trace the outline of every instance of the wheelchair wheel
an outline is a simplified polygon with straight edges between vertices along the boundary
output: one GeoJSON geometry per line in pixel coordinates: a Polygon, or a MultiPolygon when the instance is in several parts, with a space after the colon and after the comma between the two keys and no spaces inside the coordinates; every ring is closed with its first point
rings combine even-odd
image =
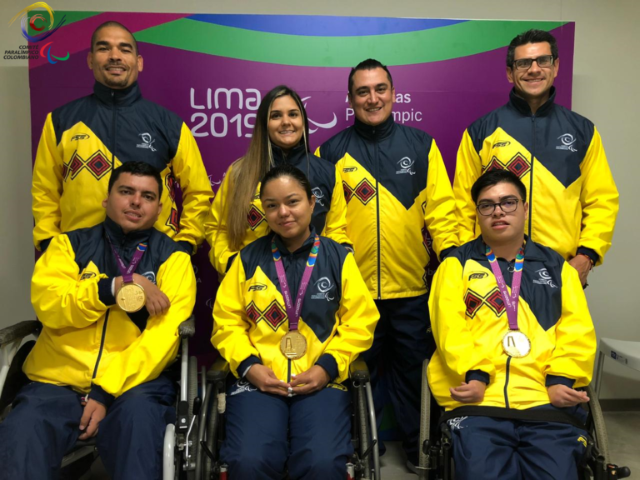
{"type": "MultiPolygon", "coordinates": [[[[211,393],[208,394],[210,407],[208,411],[209,416],[206,427],[206,445],[210,452],[217,458],[217,449],[218,427],[220,423],[220,416],[218,413],[218,390],[210,385],[207,387],[208,393],[211,388],[211,393]]],[[[212,480],[214,471],[214,460],[207,455],[202,455],[204,461],[203,472],[203,480],[212,480]]]]}
{"type": "Polygon", "coordinates": [[[586,389],[587,394],[590,398],[589,407],[594,428],[594,432],[591,432],[598,450],[605,460],[605,465],[611,462],[609,454],[608,438],[605,423],[600,404],[594,391],[593,391],[589,385],[586,389]]]}
{"type": "Polygon", "coordinates": [[[359,440],[358,444],[359,448],[359,457],[362,468],[361,472],[362,474],[361,478],[367,479],[371,479],[371,452],[366,452],[368,451],[370,444],[370,430],[371,426],[369,425],[366,394],[364,385],[356,385],[357,421],[359,436],[359,440]],[[368,453],[368,458],[364,455],[368,453]]]}

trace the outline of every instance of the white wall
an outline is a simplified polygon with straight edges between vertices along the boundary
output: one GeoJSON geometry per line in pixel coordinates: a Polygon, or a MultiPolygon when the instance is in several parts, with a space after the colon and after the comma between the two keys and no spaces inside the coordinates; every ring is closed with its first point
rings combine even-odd
{"type": "MultiPolygon", "coordinates": [[[[55,10],[138,11],[211,13],[237,13],[415,17],[422,18],[505,19],[529,19],[576,22],[573,105],[575,110],[591,119],[601,132],[612,170],[621,194],[621,207],[612,249],[606,259],[606,263],[592,274],[587,295],[599,336],[640,341],[640,308],[635,309],[635,286],[639,276],[634,267],[637,260],[632,243],[640,240],[636,197],[640,175],[640,164],[635,149],[640,132],[638,82],[640,67],[637,57],[640,47],[636,21],[640,18],[640,2],[633,0],[539,0],[535,2],[516,0],[466,0],[462,1],[404,0],[393,2],[386,0],[328,0],[290,7],[260,0],[229,1],[207,0],[155,0],[112,0],[108,4],[95,0],[51,0],[50,4],[55,10]]],[[[29,302],[29,281],[33,265],[33,251],[31,246],[30,181],[30,124],[27,62],[0,60],[0,117],[1,175],[5,178],[0,189],[0,300],[3,312],[0,318],[0,326],[35,317],[29,302]]],[[[603,396],[607,398],[640,398],[640,376],[607,361],[603,396]]],[[[0,32],[0,52],[23,43],[18,26],[7,27],[6,22],[0,32]]],[[[31,1],[3,0],[0,10],[0,21],[7,22],[31,1]]]]}

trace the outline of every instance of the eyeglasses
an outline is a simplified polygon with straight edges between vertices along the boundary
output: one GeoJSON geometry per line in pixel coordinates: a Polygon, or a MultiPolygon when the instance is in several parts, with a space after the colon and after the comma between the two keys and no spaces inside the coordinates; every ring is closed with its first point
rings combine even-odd
{"type": "Polygon", "coordinates": [[[491,216],[494,212],[496,207],[499,206],[504,213],[510,213],[516,211],[519,200],[514,198],[509,198],[503,200],[498,203],[481,203],[477,205],[477,209],[480,214],[484,216],[491,216]]]}
{"type": "Polygon", "coordinates": [[[516,69],[521,70],[527,70],[531,67],[534,60],[540,68],[547,68],[552,66],[554,62],[553,55],[545,55],[535,58],[526,58],[522,59],[514,60],[513,65],[516,69]]]}

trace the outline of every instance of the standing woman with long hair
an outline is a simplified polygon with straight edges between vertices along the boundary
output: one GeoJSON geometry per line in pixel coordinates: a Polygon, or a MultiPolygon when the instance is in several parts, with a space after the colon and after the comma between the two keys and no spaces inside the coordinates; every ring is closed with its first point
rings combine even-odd
{"type": "Polygon", "coordinates": [[[245,156],[234,162],[228,170],[211,206],[210,214],[205,225],[205,236],[211,247],[210,260],[219,274],[224,275],[239,251],[254,240],[268,234],[269,228],[265,219],[265,212],[258,195],[260,180],[272,167],[283,164],[290,164],[302,171],[309,179],[316,202],[311,222],[317,232],[343,245],[351,247],[351,243],[346,234],[346,203],[340,177],[334,165],[310,153],[308,139],[308,121],[305,108],[298,94],[287,86],[279,85],[265,95],[258,109],[251,142],[245,156]]]}

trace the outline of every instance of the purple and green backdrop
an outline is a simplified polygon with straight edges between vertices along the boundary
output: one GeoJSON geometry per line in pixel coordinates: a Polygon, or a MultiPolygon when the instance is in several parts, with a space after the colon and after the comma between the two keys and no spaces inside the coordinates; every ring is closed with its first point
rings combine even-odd
{"type": "MultiPolygon", "coordinates": [[[[438,142],[451,177],[455,164],[455,154],[464,129],[477,118],[506,102],[510,87],[505,74],[506,46],[515,35],[533,27],[550,31],[557,37],[562,65],[556,80],[558,103],[570,108],[575,24],[570,22],[494,21],[305,16],[71,12],[56,12],[66,16],[66,24],[51,37],[53,54],[62,57],[70,51],[70,59],[52,64],[45,57],[30,61],[30,79],[33,158],[47,112],[69,101],[92,92],[93,78],[86,61],[91,35],[96,26],[107,20],[116,20],[127,26],[135,34],[145,66],[138,80],[144,96],[179,114],[191,129],[196,139],[215,190],[229,164],[244,153],[248,144],[261,96],[276,85],[284,83],[296,89],[305,100],[312,132],[310,140],[313,149],[353,122],[353,114],[347,103],[347,80],[350,68],[370,56],[390,66],[397,94],[394,111],[397,121],[429,132],[438,142]]],[[[205,246],[194,259],[200,283],[196,311],[199,332],[194,346],[197,353],[210,352],[211,310],[216,284],[214,272],[207,259],[205,246]]]]}

